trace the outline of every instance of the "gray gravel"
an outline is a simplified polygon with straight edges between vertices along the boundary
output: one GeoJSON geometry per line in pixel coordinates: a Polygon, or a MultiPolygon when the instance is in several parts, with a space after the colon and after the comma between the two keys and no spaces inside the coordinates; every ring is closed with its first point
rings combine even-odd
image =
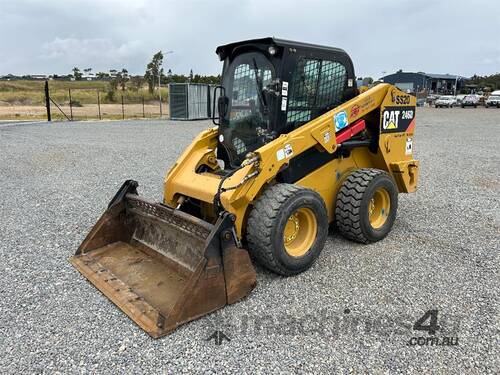
{"type": "Polygon", "coordinates": [[[353,373],[499,373],[498,341],[500,190],[500,109],[418,109],[414,150],[421,163],[420,188],[416,194],[400,196],[399,214],[392,232],[384,241],[371,245],[354,244],[333,233],[314,268],[294,278],[281,278],[258,267],[258,286],[247,300],[188,324],[161,340],[152,340],[79,274],[67,261],[124,179],[133,178],[140,182],[140,194],[160,201],[164,173],[196,133],[209,126],[209,122],[140,121],[2,125],[0,129],[0,247],[2,262],[0,277],[0,368],[2,373],[73,372],[134,373],[227,372],[238,369],[244,372],[353,373]],[[413,323],[429,309],[439,309],[439,336],[459,337],[458,347],[408,346],[409,338],[428,334],[412,330],[413,323]],[[216,330],[220,330],[232,340],[219,346],[205,340],[216,330]]]}

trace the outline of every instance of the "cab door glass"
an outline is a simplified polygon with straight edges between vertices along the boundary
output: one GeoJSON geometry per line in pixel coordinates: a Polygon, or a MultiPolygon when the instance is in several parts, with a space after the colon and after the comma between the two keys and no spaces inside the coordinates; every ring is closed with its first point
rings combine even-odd
{"type": "Polygon", "coordinates": [[[287,128],[296,128],[333,108],[341,103],[347,80],[347,72],[345,66],[339,62],[327,60],[312,59],[301,57],[298,62],[292,75],[291,84],[287,114],[287,128]]]}

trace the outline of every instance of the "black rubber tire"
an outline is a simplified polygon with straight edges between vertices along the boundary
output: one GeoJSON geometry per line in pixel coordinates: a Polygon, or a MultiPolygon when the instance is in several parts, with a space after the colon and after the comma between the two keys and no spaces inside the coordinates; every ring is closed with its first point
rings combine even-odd
{"type": "Polygon", "coordinates": [[[362,243],[370,243],[378,241],[386,237],[392,228],[397,214],[398,198],[398,193],[397,188],[393,179],[387,172],[376,169],[359,169],[350,174],[343,183],[337,196],[335,214],[336,225],[342,235],[347,238],[362,243]],[[382,187],[389,193],[390,203],[390,211],[384,224],[379,228],[373,228],[369,220],[368,205],[375,191],[382,187]]]}
{"type": "Polygon", "coordinates": [[[319,194],[309,189],[290,184],[275,184],[266,189],[255,202],[248,219],[246,237],[250,254],[261,264],[275,273],[286,276],[298,274],[310,268],[323,249],[328,232],[328,217],[324,201],[319,194]],[[293,257],[286,252],[283,241],[283,232],[288,219],[295,211],[302,207],[309,208],[315,216],[317,224],[317,232],[316,237],[310,249],[302,257],[293,257]]]}

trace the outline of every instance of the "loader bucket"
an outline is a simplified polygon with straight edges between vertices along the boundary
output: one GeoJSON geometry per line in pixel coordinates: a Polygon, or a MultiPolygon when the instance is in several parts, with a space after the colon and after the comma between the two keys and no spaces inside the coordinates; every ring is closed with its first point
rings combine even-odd
{"type": "Polygon", "coordinates": [[[234,216],[224,212],[215,224],[208,223],[193,216],[166,206],[145,201],[137,195],[135,181],[127,180],[112,200],[109,206],[70,260],[74,267],[146,332],[155,338],[165,335],[180,325],[235,302],[248,294],[256,284],[256,275],[246,250],[237,247],[233,227],[234,216]]]}

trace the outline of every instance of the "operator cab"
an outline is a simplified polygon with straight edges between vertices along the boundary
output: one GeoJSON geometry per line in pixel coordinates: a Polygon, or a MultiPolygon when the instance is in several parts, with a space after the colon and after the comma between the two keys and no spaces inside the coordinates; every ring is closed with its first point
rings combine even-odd
{"type": "Polygon", "coordinates": [[[220,95],[217,102],[219,131],[217,153],[217,158],[224,161],[226,167],[234,168],[239,166],[247,154],[259,148],[280,135],[291,131],[357,95],[353,64],[346,52],[336,48],[271,38],[263,38],[228,44],[217,48],[216,52],[223,63],[222,84],[216,90],[216,94],[220,95]]]}

